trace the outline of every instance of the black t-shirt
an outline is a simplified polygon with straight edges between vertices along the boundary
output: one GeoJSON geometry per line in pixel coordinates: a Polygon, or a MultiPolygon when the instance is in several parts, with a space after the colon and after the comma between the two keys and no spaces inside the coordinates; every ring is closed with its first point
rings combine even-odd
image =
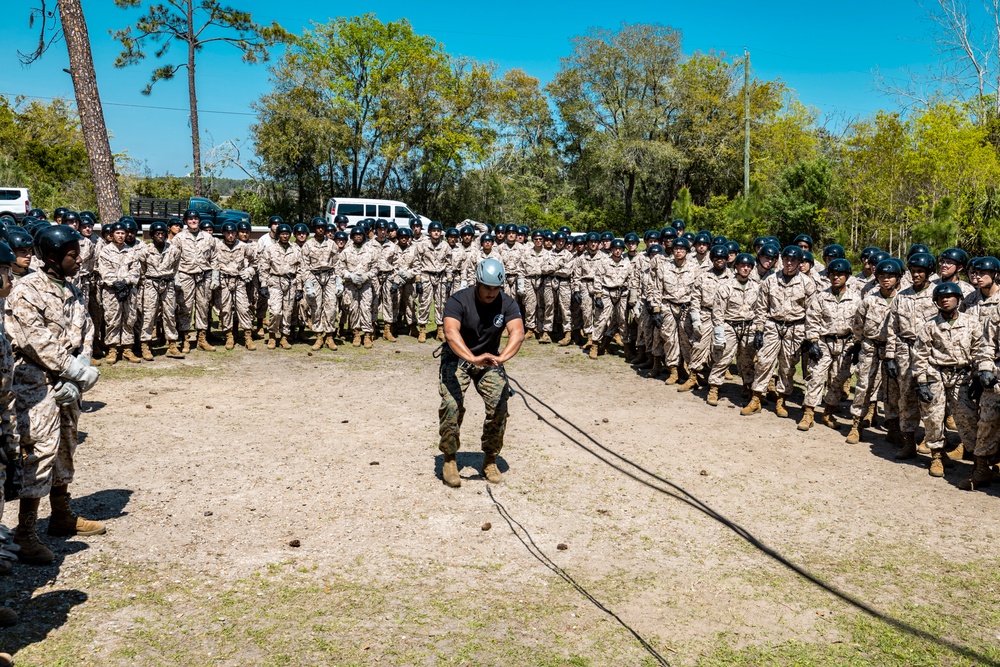
{"type": "Polygon", "coordinates": [[[520,310],[516,302],[507,294],[503,292],[491,303],[480,302],[476,297],[477,285],[452,293],[446,303],[443,314],[444,318],[454,318],[460,322],[460,332],[463,340],[474,356],[486,353],[499,354],[499,344],[501,336],[508,322],[521,318],[520,310]]]}

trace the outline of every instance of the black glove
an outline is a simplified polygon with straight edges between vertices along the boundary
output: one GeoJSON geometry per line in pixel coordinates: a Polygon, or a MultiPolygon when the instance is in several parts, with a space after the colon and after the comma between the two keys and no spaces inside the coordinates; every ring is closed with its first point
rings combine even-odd
{"type": "Polygon", "coordinates": [[[418,296],[422,296],[423,294],[423,284],[422,282],[419,282],[415,283],[415,291],[418,296]]]}
{"type": "Polygon", "coordinates": [[[984,388],[991,390],[996,386],[998,380],[995,374],[991,371],[981,371],[978,376],[978,378],[984,388]]]}
{"type": "Polygon", "coordinates": [[[664,324],[664,314],[661,312],[654,312],[651,317],[656,326],[660,329],[664,324]]]}
{"type": "Polygon", "coordinates": [[[583,300],[582,297],[582,293],[578,291],[572,293],[571,299],[571,303],[578,306],[582,304],[583,300]]]}
{"type": "Polygon", "coordinates": [[[389,286],[390,292],[391,294],[395,294],[399,291],[399,286],[396,282],[392,281],[394,282],[390,282],[390,288],[389,286]]]}
{"type": "Polygon", "coordinates": [[[112,289],[116,292],[122,292],[127,286],[126,281],[122,280],[115,280],[112,285],[112,289]]]}
{"type": "Polygon", "coordinates": [[[823,352],[821,347],[817,341],[813,341],[808,343],[807,352],[807,356],[813,361],[819,361],[823,356],[823,352]]]}
{"type": "Polygon", "coordinates": [[[303,290],[299,289],[297,289],[294,294],[294,300],[297,304],[299,302],[303,299],[304,295],[304,294],[303,290]]]}
{"type": "Polygon", "coordinates": [[[453,281],[446,281],[445,286],[446,286],[446,290],[450,293],[453,287],[453,281]]]}
{"type": "Polygon", "coordinates": [[[764,344],[764,336],[763,332],[755,332],[753,340],[753,347],[758,351],[763,348],[764,344]]]}
{"type": "Polygon", "coordinates": [[[597,297],[594,301],[594,305],[599,309],[603,309],[604,307],[604,303],[602,298],[601,297],[597,297]]]}
{"type": "Polygon", "coordinates": [[[888,376],[892,379],[898,379],[900,372],[899,366],[895,359],[885,359],[885,369],[888,376]]]}
{"type": "Polygon", "coordinates": [[[984,389],[983,385],[979,377],[974,377],[968,389],[968,395],[970,400],[974,403],[978,403],[983,393],[984,389]]]}
{"type": "Polygon", "coordinates": [[[850,356],[852,364],[858,364],[860,359],[860,354],[862,347],[860,342],[857,342],[847,351],[850,356]]]}
{"type": "Polygon", "coordinates": [[[934,397],[929,383],[917,383],[917,392],[919,400],[924,403],[931,403],[934,397]]]}
{"type": "Polygon", "coordinates": [[[261,286],[258,290],[258,295],[265,299],[269,299],[270,295],[269,288],[265,286],[261,286]]]}

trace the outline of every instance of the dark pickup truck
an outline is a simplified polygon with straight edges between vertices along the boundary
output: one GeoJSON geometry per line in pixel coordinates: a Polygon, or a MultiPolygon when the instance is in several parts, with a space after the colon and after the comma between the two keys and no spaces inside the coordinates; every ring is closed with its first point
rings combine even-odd
{"type": "Polygon", "coordinates": [[[237,222],[250,220],[249,213],[242,211],[224,209],[208,199],[202,198],[176,199],[136,198],[130,200],[130,215],[138,224],[150,223],[156,221],[166,222],[172,218],[182,218],[185,211],[191,209],[198,211],[202,219],[210,219],[217,225],[227,221],[237,222]]]}

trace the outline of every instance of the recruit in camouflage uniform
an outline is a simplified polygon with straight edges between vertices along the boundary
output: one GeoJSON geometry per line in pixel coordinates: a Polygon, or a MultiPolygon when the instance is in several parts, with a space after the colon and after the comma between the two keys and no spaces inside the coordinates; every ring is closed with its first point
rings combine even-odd
{"type": "Polygon", "coordinates": [[[585,251],[577,257],[574,266],[574,273],[572,281],[572,296],[571,301],[575,301],[579,308],[580,316],[580,333],[584,348],[588,349],[597,343],[593,340],[594,327],[598,315],[595,311],[595,300],[598,296],[595,284],[595,278],[598,268],[602,262],[606,261],[607,257],[604,253],[599,252],[599,235],[592,233],[588,235],[585,251]]]}
{"type": "Polygon", "coordinates": [[[392,326],[395,320],[398,288],[395,281],[398,260],[401,252],[397,244],[388,239],[388,227],[376,224],[376,238],[369,243],[375,258],[375,265],[372,285],[373,297],[373,328],[380,314],[383,324],[383,338],[391,343],[397,340],[392,332],[392,326]]]}
{"type": "Polygon", "coordinates": [[[726,246],[714,246],[709,253],[710,266],[700,274],[693,285],[691,304],[691,316],[692,328],[696,338],[691,350],[690,372],[688,380],[677,388],[679,392],[690,391],[700,384],[698,374],[704,372],[706,382],[711,367],[714,336],[714,324],[712,324],[712,311],[719,288],[733,277],[732,271],[725,265],[729,255],[726,246]]]}
{"type": "Polygon", "coordinates": [[[694,284],[702,273],[694,262],[688,260],[689,242],[685,239],[678,239],[673,242],[672,258],[657,255],[652,262],[652,294],[651,303],[656,324],[654,340],[654,355],[658,349],[662,349],[662,362],[669,374],[665,382],[669,386],[679,381],[679,366],[682,360],[690,366],[692,346],[691,338],[693,334],[689,315],[694,284]]]}
{"type": "Polygon", "coordinates": [[[173,238],[172,243],[180,249],[181,257],[175,281],[178,293],[177,314],[177,322],[178,332],[183,342],[182,352],[190,351],[190,342],[187,335],[192,328],[196,331],[198,349],[206,351],[214,351],[214,347],[207,342],[206,333],[210,324],[210,308],[211,304],[213,272],[217,269],[216,240],[210,232],[200,230],[197,217],[186,217],[185,222],[188,226],[173,238]]]}
{"type": "Polygon", "coordinates": [[[252,282],[255,270],[253,262],[254,251],[252,245],[236,239],[236,223],[227,222],[222,225],[223,239],[216,239],[219,277],[219,288],[217,294],[217,300],[219,307],[219,328],[226,333],[225,347],[230,350],[235,348],[235,326],[242,330],[246,348],[251,351],[255,350],[256,346],[252,339],[253,319],[247,292],[247,285],[252,282]]]}
{"type": "Polygon", "coordinates": [[[270,316],[267,347],[272,350],[279,344],[284,349],[292,348],[287,338],[291,333],[294,310],[304,296],[302,281],[301,253],[297,245],[288,242],[290,235],[290,227],[282,223],[279,227],[279,241],[267,246],[258,258],[258,268],[262,284],[266,287],[265,295],[268,300],[268,309],[270,316]]]}
{"type": "Polygon", "coordinates": [[[631,281],[633,273],[630,260],[623,256],[624,243],[617,239],[612,242],[611,251],[606,260],[598,265],[595,272],[595,289],[599,315],[593,334],[594,343],[590,348],[589,355],[591,359],[596,359],[599,354],[605,354],[611,341],[617,336],[617,343],[622,343],[627,332],[626,321],[629,293],[634,286],[631,281]]]}
{"type": "Polygon", "coordinates": [[[542,340],[542,328],[539,324],[539,318],[544,322],[547,314],[542,310],[545,306],[544,275],[549,259],[549,251],[543,248],[544,240],[541,231],[536,231],[531,238],[531,246],[526,248],[521,254],[521,265],[523,273],[524,287],[523,305],[526,334],[527,339],[537,337],[542,340]]]}
{"type": "MultiPolygon", "coordinates": [[[[975,464],[972,475],[958,484],[963,490],[973,490],[987,487],[991,485],[994,475],[992,467],[1000,450],[1000,383],[996,380],[1000,372],[1000,310],[992,309],[983,327],[983,343],[973,350],[973,361],[979,377],[982,393],[979,403],[979,414],[977,426],[976,445],[973,451],[975,464]]],[[[966,314],[970,317],[976,317],[971,314],[966,314]]]]}
{"type": "Polygon", "coordinates": [[[451,248],[443,238],[443,231],[440,222],[431,222],[427,233],[431,236],[428,241],[417,246],[415,264],[420,269],[416,279],[416,289],[419,302],[418,319],[419,334],[418,341],[424,343],[432,303],[435,311],[434,317],[437,330],[436,339],[444,342],[443,317],[447,274],[449,270],[451,248]]]}
{"type": "Polygon", "coordinates": [[[372,277],[375,270],[377,259],[369,244],[365,242],[364,229],[356,225],[351,232],[351,242],[338,254],[343,268],[343,282],[345,286],[343,306],[348,316],[349,326],[353,333],[352,345],[357,348],[363,344],[366,349],[373,348],[373,324],[371,320],[371,307],[373,296],[372,277]]]}
{"type": "Polygon", "coordinates": [[[321,237],[319,233],[307,240],[302,250],[302,260],[305,273],[304,293],[310,308],[310,320],[316,336],[312,349],[319,350],[325,345],[331,350],[338,350],[334,339],[339,319],[339,297],[343,292],[343,283],[336,270],[339,263],[339,252],[333,237],[324,233],[321,237]]]}
{"type": "MultiPolygon", "coordinates": [[[[98,262],[97,270],[100,276],[101,297],[106,329],[103,342],[108,346],[107,363],[116,364],[120,354],[121,359],[136,363],[142,362],[132,352],[129,346],[133,338],[133,322],[129,315],[132,311],[131,302],[137,298],[136,287],[139,281],[140,271],[137,253],[124,245],[125,229],[117,228],[113,231],[113,242],[108,244],[102,249],[98,262]]],[[[115,227],[119,227],[122,223],[115,223],[115,227]]]]}
{"type": "Polygon", "coordinates": [[[572,324],[571,307],[572,289],[571,282],[573,273],[574,257],[567,243],[567,235],[561,232],[556,234],[555,246],[549,254],[546,270],[548,283],[543,296],[544,305],[543,338],[550,338],[555,328],[555,320],[559,320],[563,337],[558,341],[559,345],[568,346],[572,338],[572,324]]]}
{"type": "Polygon", "coordinates": [[[138,262],[144,279],[141,294],[142,323],[140,336],[142,356],[147,360],[153,359],[149,345],[152,340],[157,323],[161,323],[163,332],[168,344],[167,356],[173,358],[184,358],[177,345],[179,338],[176,322],[176,298],[175,279],[180,260],[180,250],[174,245],[166,240],[166,226],[162,223],[154,223],[149,227],[154,242],[146,244],[137,254],[138,262]]]}
{"type": "Polygon", "coordinates": [[[713,334],[714,362],[708,378],[709,385],[708,404],[714,406],[718,404],[719,390],[726,378],[726,372],[735,357],[743,384],[744,395],[748,395],[753,381],[755,349],[752,344],[754,325],[753,320],[755,307],[759,296],[760,284],[750,279],[750,274],[753,270],[754,258],[744,252],[738,256],[734,265],[736,272],[732,278],[721,283],[715,295],[711,315],[713,334]]]}

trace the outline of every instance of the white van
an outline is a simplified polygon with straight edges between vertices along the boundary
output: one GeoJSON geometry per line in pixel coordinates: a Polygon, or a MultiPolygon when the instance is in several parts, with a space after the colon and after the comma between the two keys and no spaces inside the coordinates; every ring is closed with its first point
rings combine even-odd
{"type": "Polygon", "coordinates": [[[9,187],[0,187],[0,216],[7,215],[12,215],[19,224],[22,219],[31,209],[31,204],[27,188],[9,187]]]}
{"type": "MultiPolygon", "coordinates": [[[[325,211],[326,220],[333,222],[338,215],[346,215],[348,219],[348,227],[352,227],[359,222],[367,218],[395,221],[397,225],[409,227],[409,219],[417,216],[405,203],[393,200],[339,197],[329,199],[325,211]]],[[[426,226],[428,220],[421,218],[426,226]]]]}

